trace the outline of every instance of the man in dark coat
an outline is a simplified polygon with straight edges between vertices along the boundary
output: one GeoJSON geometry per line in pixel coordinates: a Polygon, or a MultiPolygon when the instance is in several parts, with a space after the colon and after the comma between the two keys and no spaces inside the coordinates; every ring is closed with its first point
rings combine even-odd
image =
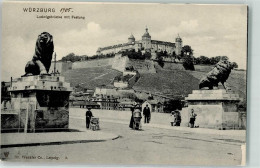
{"type": "Polygon", "coordinates": [[[144,119],[144,123],[149,123],[149,122],[151,115],[150,108],[148,107],[148,103],[145,108],[143,110],[144,119]]]}
{"type": "Polygon", "coordinates": [[[88,108],[88,111],[87,109],[85,116],[86,114],[86,128],[89,128],[91,117],[92,119],[93,115],[90,108],[88,108]]]}

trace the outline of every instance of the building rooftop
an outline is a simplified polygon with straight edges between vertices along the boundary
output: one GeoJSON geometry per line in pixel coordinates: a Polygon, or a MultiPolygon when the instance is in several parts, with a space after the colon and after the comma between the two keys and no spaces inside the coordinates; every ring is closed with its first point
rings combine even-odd
{"type": "Polygon", "coordinates": [[[128,39],[135,39],[135,37],[133,35],[132,33],[128,39]]]}
{"type": "Polygon", "coordinates": [[[142,37],[146,37],[151,38],[151,37],[148,31],[148,30],[147,26],[146,29],[144,30],[146,30],[142,37]]]}
{"type": "Polygon", "coordinates": [[[175,45],[175,43],[162,41],[156,40],[151,40],[151,43],[154,44],[168,45],[174,47],[175,45]]]}
{"type": "Polygon", "coordinates": [[[9,87],[8,91],[14,91],[33,90],[43,90],[62,91],[73,91],[72,87],[70,87],[70,83],[66,82],[63,76],[58,76],[50,75],[52,76],[46,75],[35,75],[33,76],[26,76],[19,78],[13,80],[11,87],[9,87]]]}

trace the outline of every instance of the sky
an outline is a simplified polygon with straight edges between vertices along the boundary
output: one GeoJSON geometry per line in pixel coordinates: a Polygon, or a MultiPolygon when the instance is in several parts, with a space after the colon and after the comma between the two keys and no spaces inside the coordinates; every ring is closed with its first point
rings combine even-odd
{"type": "Polygon", "coordinates": [[[9,2],[3,4],[2,15],[2,51],[1,55],[2,63],[1,67],[2,71],[1,78],[6,81],[10,80],[10,77],[19,77],[24,74],[24,68],[27,62],[31,60],[33,55],[36,41],[39,34],[46,31],[52,34],[54,42],[54,49],[57,55],[58,60],[72,52],[78,55],[86,55],[90,56],[95,54],[98,47],[103,47],[127,42],[127,38],[132,34],[134,35],[136,40],[140,40],[147,26],[149,30],[152,40],[175,42],[175,38],[179,34],[183,41],[183,45],[190,45],[194,52],[195,57],[202,55],[209,57],[218,56],[228,56],[230,60],[238,63],[239,68],[246,69],[247,63],[247,6],[243,5],[188,5],[160,4],[145,4],[123,3],[119,4],[91,3],[82,3],[78,4],[72,3],[26,3],[22,2],[16,3],[9,2]],[[56,12],[49,12],[45,13],[37,12],[24,12],[23,8],[31,8],[54,8],[56,12]],[[56,19],[36,18],[42,16],[81,16],[86,19],[56,19]],[[63,8],[73,8],[68,12],[59,12],[63,8]]]}

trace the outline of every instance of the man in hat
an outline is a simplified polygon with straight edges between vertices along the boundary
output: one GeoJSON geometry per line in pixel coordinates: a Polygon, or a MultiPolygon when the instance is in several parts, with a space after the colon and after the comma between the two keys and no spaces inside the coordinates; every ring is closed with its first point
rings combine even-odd
{"type": "Polygon", "coordinates": [[[146,106],[143,110],[144,119],[144,123],[149,123],[151,115],[150,108],[149,109],[148,104],[146,104],[146,106]]]}
{"type": "Polygon", "coordinates": [[[86,128],[89,128],[91,117],[92,119],[93,115],[91,111],[91,109],[92,108],[88,107],[88,111],[87,109],[85,116],[86,114],[86,128]]]}

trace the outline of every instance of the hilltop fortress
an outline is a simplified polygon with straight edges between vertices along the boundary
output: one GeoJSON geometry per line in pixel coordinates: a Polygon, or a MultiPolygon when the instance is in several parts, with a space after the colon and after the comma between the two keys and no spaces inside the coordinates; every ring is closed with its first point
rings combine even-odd
{"type": "Polygon", "coordinates": [[[167,51],[168,54],[172,54],[174,51],[176,55],[180,55],[181,54],[182,46],[182,40],[178,34],[177,38],[175,39],[175,43],[162,41],[154,40],[151,39],[151,36],[148,31],[148,28],[146,28],[141,40],[137,41],[136,40],[132,33],[129,38],[127,43],[119,44],[111,46],[109,46],[101,48],[102,47],[98,48],[98,49],[96,53],[98,55],[115,54],[119,52],[120,51],[130,50],[133,49],[137,52],[138,51],[146,52],[150,52],[155,53],[153,52],[167,51]]]}
{"type": "MultiPolygon", "coordinates": [[[[141,73],[156,73],[155,63],[157,65],[156,58],[156,52],[162,52],[166,51],[168,56],[164,57],[163,60],[165,61],[164,66],[165,69],[183,69],[182,64],[176,64],[182,61],[175,58],[177,57],[173,57],[174,55],[179,56],[181,55],[183,45],[181,37],[178,35],[175,39],[175,43],[171,42],[152,40],[151,36],[148,31],[148,28],[146,28],[141,40],[136,41],[132,33],[129,38],[127,43],[125,43],[99,48],[96,53],[98,55],[114,54],[116,56],[109,58],[105,58],[90,60],[83,60],[75,62],[57,62],[56,68],[60,73],[64,73],[66,71],[70,69],[76,69],[97,67],[108,66],[112,66],[112,69],[115,69],[119,71],[124,72],[126,67],[132,67],[136,70],[141,73]],[[123,56],[120,52],[129,50],[133,50],[137,52],[142,52],[143,55],[146,51],[152,54],[151,59],[140,60],[130,59],[126,56],[123,56]]],[[[52,62],[51,70],[53,70],[54,64],[52,62]]]]}

